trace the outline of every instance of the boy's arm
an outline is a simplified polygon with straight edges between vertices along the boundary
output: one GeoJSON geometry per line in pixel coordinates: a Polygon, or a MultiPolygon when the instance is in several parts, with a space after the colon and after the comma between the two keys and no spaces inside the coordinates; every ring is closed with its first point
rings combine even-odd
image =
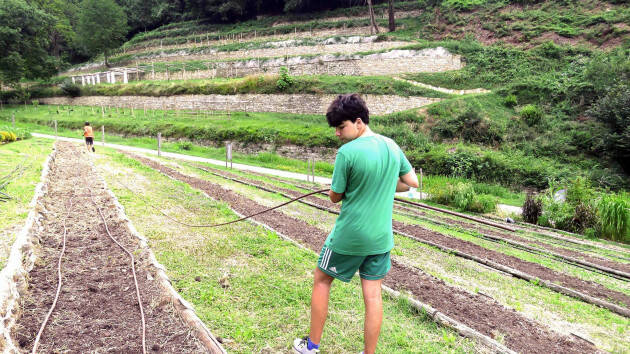
{"type": "Polygon", "coordinates": [[[338,193],[334,192],[332,189],[329,191],[329,195],[330,199],[333,203],[337,203],[343,199],[344,195],[344,193],[338,193]]]}
{"type": "Polygon", "coordinates": [[[399,177],[397,181],[396,192],[403,192],[407,191],[411,188],[418,188],[419,186],[418,180],[414,170],[412,169],[411,171],[404,175],[399,177]]]}

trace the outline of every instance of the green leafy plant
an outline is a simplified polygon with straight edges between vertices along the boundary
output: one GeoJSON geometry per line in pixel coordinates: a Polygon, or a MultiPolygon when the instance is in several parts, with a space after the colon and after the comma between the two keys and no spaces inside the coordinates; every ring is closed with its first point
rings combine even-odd
{"type": "Polygon", "coordinates": [[[597,212],[600,218],[602,236],[618,241],[630,241],[630,202],[627,194],[620,195],[604,195],[598,204],[598,210],[597,212]]]}
{"type": "Polygon", "coordinates": [[[543,114],[542,110],[536,105],[528,104],[522,108],[520,113],[521,117],[525,122],[529,126],[534,126],[538,124],[542,120],[543,114]]]}
{"type": "Polygon", "coordinates": [[[294,84],[294,79],[289,75],[288,70],[286,67],[281,67],[279,73],[280,78],[277,80],[276,84],[277,88],[281,91],[284,91],[294,84]]]}
{"type": "Polygon", "coordinates": [[[504,98],[504,105],[511,108],[517,105],[517,97],[511,93],[504,98]]]}
{"type": "Polygon", "coordinates": [[[81,88],[77,85],[69,81],[64,81],[60,86],[60,88],[63,94],[70,97],[77,97],[81,95],[81,88]]]}

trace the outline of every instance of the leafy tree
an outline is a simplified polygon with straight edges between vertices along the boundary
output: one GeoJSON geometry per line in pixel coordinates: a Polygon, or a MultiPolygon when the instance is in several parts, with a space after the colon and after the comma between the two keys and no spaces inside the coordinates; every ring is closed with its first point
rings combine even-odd
{"type": "Polygon", "coordinates": [[[7,83],[14,83],[23,78],[43,78],[51,76],[56,70],[56,60],[47,53],[46,49],[50,42],[50,29],[54,20],[51,16],[22,0],[1,0],[0,5],[0,81],[7,83]]]}
{"type": "Polygon", "coordinates": [[[116,48],[122,44],[128,31],[127,18],[122,8],[112,0],[83,0],[80,5],[80,9],[77,33],[79,41],[86,53],[93,56],[103,52],[105,60],[105,65],[109,66],[107,59],[110,50],[116,48]]]}
{"type": "Polygon", "coordinates": [[[630,174],[630,87],[624,81],[610,88],[606,95],[596,102],[587,113],[610,128],[605,140],[609,146],[608,149],[626,172],[630,174]]]}
{"type": "Polygon", "coordinates": [[[62,53],[69,54],[73,54],[77,51],[76,34],[75,29],[79,10],[78,5],[78,1],[58,0],[34,0],[41,10],[52,16],[53,21],[49,36],[50,42],[48,50],[55,58],[60,58],[62,53]]]}

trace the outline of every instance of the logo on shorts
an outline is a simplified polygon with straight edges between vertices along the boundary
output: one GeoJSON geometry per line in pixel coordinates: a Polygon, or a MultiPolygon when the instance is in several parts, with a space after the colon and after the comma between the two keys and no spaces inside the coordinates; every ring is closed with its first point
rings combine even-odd
{"type": "Polygon", "coordinates": [[[337,271],[336,267],[332,266],[334,267],[330,267],[329,270],[335,273],[337,273],[337,271]]]}

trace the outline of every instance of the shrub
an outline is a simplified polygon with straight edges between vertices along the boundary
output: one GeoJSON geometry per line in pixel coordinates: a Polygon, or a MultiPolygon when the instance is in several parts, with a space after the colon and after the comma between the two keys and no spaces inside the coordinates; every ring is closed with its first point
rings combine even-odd
{"type": "Polygon", "coordinates": [[[604,195],[597,206],[597,213],[600,219],[601,227],[601,236],[618,241],[630,241],[630,204],[627,195],[604,195]]]}
{"type": "Polygon", "coordinates": [[[177,148],[180,150],[185,150],[187,151],[191,150],[192,146],[192,143],[188,141],[182,141],[177,143],[177,148]]]}
{"type": "Polygon", "coordinates": [[[456,207],[461,210],[479,213],[486,213],[492,211],[496,208],[496,200],[493,196],[487,195],[480,195],[476,194],[473,184],[469,183],[458,183],[456,187],[451,189],[453,192],[453,202],[456,207]]]}
{"type": "Polygon", "coordinates": [[[540,200],[535,199],[531,193],[528,193],[525,201],[523,207],[522,216],[524,221],[529,223],[536,224],[538,220],[542,213],[542,204],[540,200]]]}
{"type": "Polygon", "coordinates": [[[288,88],[294,84],[294,79],[289,75],[288,70],[286,67],[281,67],[279,72],[280,76],[280,77],[277,81],[276,85],[277,87],[280,91],[284,91],[288,88]]]}
{"type": "Polygon", "coordinates": [[[61,84],[60,88],[64,95],[71,97],[77,97],[81,95],[81,89],[79,86],[68,81],[66,81],[62,84],[61,84]]]}
{"type": "Polygon", "coordinates": [[[484,119],[475,109],[469,109],[455,118],[450,119],[446,118],[442,119],[432,128],[432,132],[443,138],[451,138],[458,137],[467,142],[486,144],[493,144],[502,142],[502,134],[489,119],[484,119]]]}
{"type": "Polygon", "coordinates": [[[589,203],[579,203],[575,208],[574,215],[571,221],[570,227],[569,231],[580,233],[584,233],[588,229],[593,229],[597,224],[598,220],[597,216],[596,211],[589,203]]]}
{"type": "Polygon", "coordinates": [[[454,201],[455,206],[459,209],[463,210],[467,210],[469,206],[473,203],[476,196],[472,184],[468,183],[458,183],[455,190],[454,201]]]}
{"type": "MultiPolygon", "coordinates": [[[[618,84],[608,90],[605,96],[595,102],[591,108],[586,113],[604,124],[608,127],[608,131],[605,135],[606,146],[604,148],[608,152],[619,162],[621,166],[628,166],[630,162],[630,123],[630,87],[626,84],[618,84]]],[[[630,172],[630,169],[625,168],[626,172],[630,172]]]]}
{"type": "Polygon", "coordinates": [[[547,195],[542,198],[542,212],[538,220],[538,224],[543,226],[566,230],[570,230],[575,208],[565,202],[554,200],[553,195],[547,195]]]}
{"type": "Polygon", "coordinates": [[[529,126],[534,126],[538,124],[542,120],[543,112],[539,107],[535,105],[530,104],[523,107],[520,113],[521,117],[525,122],[529,126]]]}
{"type": "Polygon", "coordinates": [[[508,94],[504,99],[504,105],[511,108],[517,105],[517,99],[515,95],[511,94],[508,94]]]}

